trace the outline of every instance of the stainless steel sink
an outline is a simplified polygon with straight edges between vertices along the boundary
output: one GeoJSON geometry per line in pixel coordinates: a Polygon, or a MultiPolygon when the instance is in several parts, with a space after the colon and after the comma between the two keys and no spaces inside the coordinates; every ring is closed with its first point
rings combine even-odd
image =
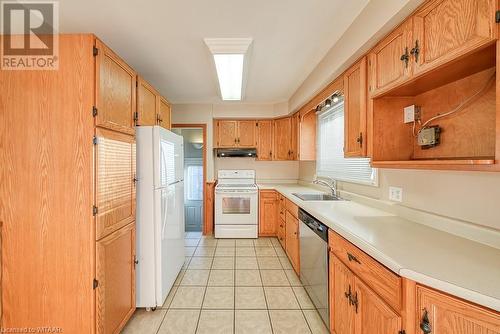
{"type": "Polygon", "coordinates": [[[304,201],[339,201],[343,200],[342,198],[334,196],[329,194],[313,193],[293,193],[293,195],[304,201]]]}

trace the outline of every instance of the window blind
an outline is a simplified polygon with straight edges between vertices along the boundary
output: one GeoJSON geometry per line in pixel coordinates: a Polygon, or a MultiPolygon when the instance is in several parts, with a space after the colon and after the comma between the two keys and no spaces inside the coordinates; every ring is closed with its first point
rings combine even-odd
{"type": "Polygon", "coordinates": [[[344,158],[344,101],[342,100],[329,109],[318,115],[317,144],[317,151],[318,153],[316,171],[319,177],[328,177],[337,180],[364,184],[377,185],[377,170],[371,167],[369,158],[344,158]]]}

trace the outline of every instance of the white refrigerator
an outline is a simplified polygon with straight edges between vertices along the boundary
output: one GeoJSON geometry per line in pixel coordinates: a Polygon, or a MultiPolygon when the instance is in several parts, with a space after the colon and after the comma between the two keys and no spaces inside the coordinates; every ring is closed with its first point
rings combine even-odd
{"type": "Polygon", "coordinates": [[[141,126],[136,128],[137,160],[137,171],[136,250],[138,262],[136,266],[136,306],[150,308],[162,306],[185,260],[184,241],[184,209],[183,156],[183,138],[178,135],[159,126],[141,126]]]}

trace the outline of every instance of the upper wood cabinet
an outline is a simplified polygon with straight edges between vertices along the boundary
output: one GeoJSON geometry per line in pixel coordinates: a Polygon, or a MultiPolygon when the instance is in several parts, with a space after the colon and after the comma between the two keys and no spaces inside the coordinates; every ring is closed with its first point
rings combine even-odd
{"type": "Polygon", "coordinates": [[[496,40],[496,25],[495,20],[496,0],[434,0],[427,3],[413,15],[413,38],[410,51],[414,65],[414,74],[419,74],[491,43],[496,40]]]}
{"type": "Polygon", "coordinates": [[[157,124],[157,120],[159,112],[159,94],[152,86],[139,76],[137,83],[137,110],[136,125],[143,126],[152,126],[157,124]]]}
{"type": "Polygon", "coordinates": [[[366,57],[363,57],[360,61],[345,72],[344,77],[344,95],[345,99],[344,108],[344,119],[345,123],[344,128],[344,157],[362,157],[366,156],[367,150],[367,137],[366,133],[367,109],[367,70],[366,57]]]}
{"type": "Polygon", "coordinates": [[[265,161],[263,160],[269,161],[273,159],[273,120],[261,120],[257,122],[257,160],[265,161]]]}
{"type": "Polygon", "coordinates": [[[273,156],[273,160],[293,160],[292,143],[292,117],[283,118],[274,120],[273,143],[274,149],[273,156]]]}
{"type": "Polygon", "coordinates": [[[171,129],[171,106],[169,102],[165,99],[162,97],[160,97],[159,108],[159,113],[157,121],[158,125],[159,125],[167,129],[171,129]]]}
{"type": "Polygon", "coordinates": [[[432,289],[417,285],[416,322],[415,333],[423,333],[422,327],[429,329],[428,333],[449,333],[472,334],[487,333],[496,334],[500,333],[500,314],[477,306],[432,289]]]}
{"type": "Polygon", "coordinates": [[[133,137],[116,132],[103,129],[97,129],[96,132],[97,141],[95,147],[95,152],[96,170],[95,174],[96,192],[96,234],[96,241],[135,220],[135,142],[133,137]]]}
{"type": "Polygon", "coordinates": [[[259,193],[259,236],[275,236],[277,231],[278,211],[278,202],[277,193],[273,190],[260,190],[259,193]]]}
{"type": "Polygon", "coordinates": [[[96,243],[96,277],[98,284],[96,288],[96,334],[119,333],[135,310],[135,224],[132,223],[102,239],[96,243]]]}
{"type": "Polygon", "coordinates": [[[95,64],[96,68],[96,77],[95,92],[96,107],[95,125],[130,134],[134,134],[134,118],[136,110],[136,72],[131,68],[110,49],[96,38],[96,46],[97,52],[95,64]]]}
{"type": "Polygon", "coordinates": [[[312,161],[316,160],[316,129],[317,119],[315,111],[310,111],[299,118],[298,127],[298,137],[299,135],[298,144],[297,155],[296,159],[302,161],[312,161]]]}
{"type": "Polygon", "coordinates": [[[383,40],[377,44],[369,54],[368,59],[370,75],[369,90],[371,96],[388,90],[398,85],[410,77],[412,70],[410,55],[411,46],[413,42],[412,35],[412,20],[410,18],[383,40]]]}
{"type": "Polygon", "coordinates": [[[257,122],[254,120],[215,120],[214,123],[215,127],[214,132],[215,147],[224,148],[231,148],[242,147],[249,148],[258,146],[256,138],[257,134],[257,122]]]}

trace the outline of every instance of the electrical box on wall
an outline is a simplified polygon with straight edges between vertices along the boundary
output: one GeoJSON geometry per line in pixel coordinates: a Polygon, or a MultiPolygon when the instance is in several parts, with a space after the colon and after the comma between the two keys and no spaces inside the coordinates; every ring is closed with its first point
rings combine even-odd
{"type": "Polygon", "coordinates": [[[420,107],[415,105],[411,105],[404,108],[404,123],[412,123],[412,122],[420,120],[420,107]]]}
{"type": "Polygon", "coordinates": [[[434,147],[440,144],[440,137],[441,129],[438,125],[426,128],[425,128],[419,131],[418,136],[418,144],[422,149],[426,149],[434,147]]]}

